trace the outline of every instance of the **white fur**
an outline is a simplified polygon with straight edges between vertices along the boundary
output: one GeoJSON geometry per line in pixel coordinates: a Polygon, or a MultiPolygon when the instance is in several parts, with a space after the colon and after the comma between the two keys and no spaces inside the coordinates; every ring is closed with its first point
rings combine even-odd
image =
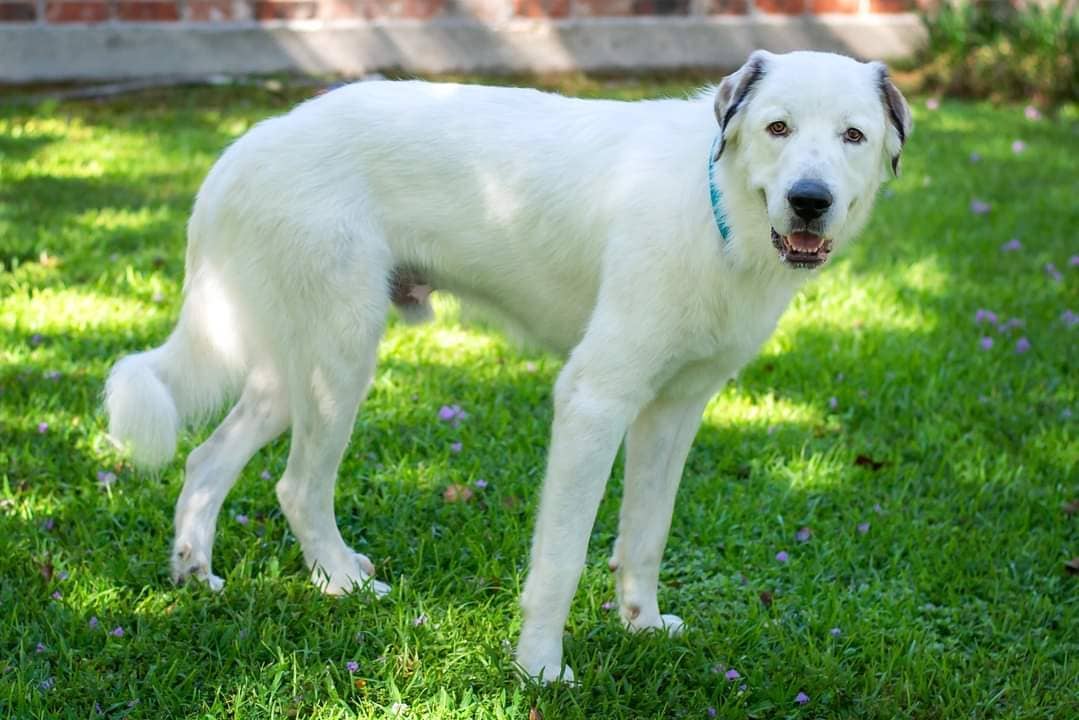
{"type": "MultiPolygon", "coordinates": [[[[792,215],[785,196],[792,182],[808,176],[827,183],[837,200],[822,225],[837,248],[859,231],[901,142],[882,99],[880,67],[828,54],[757,55],[718,89],[688,100],[625,102],[571,99],[530,90],[406,82],[364,83],[341,88],[257,125],[224,153],[201,187],[190,224],[185,300],[178,327],[163,347],[120,360],[105,388],[112,436],[132,446],[136,463],[159,466],[173,454],[179,429],[243,390],[228,419],[189,457],[185,484],[176,509],[175,580],[195,576],[221,588],[210,567],[214,527],[223,499],[247,460],[264,444],[291,427],[293,447],[276,491],[315,580],[332,594],[363,586],[385,593],[369,560],[349,549],[338,532],[332,505],[336,472],[372,374],[395,271],[406,268],[431,286],[487,308],[516,330],[569,357],[555,387],[555,416],[528,577],[522,599],[524,622],[516,658],[529,676],[573,678],[562,664],[561,633],[583,565],[592,524],[617,448],[627,438],[628,462],[620,533],[612,558],[622,619],[630,629],[681,628],[681,619],[660,613],[655,597],[659,566],[682,468],[708,398],[758,351],[797,289],[812,273],[783,264],[771,242],[771,228],[789,233],[792,215]],[[763,70],[724,130],[726,145],[715,170],[733,235],[727,247],[714,225],[706,174],[709,152],[722,120],[754,67],[763,70]],[[866,142],[852,147],[841,138],[851,124],[864,131],[866,142]],[[778,118],[794,130],[782,140],[764,132],[778,118]]],[[[428,310],[421,293],[403,308],[414,319],[428,310]]],[[[909,113],[901,106],[901,130],[909,132],[909,113]]]]}

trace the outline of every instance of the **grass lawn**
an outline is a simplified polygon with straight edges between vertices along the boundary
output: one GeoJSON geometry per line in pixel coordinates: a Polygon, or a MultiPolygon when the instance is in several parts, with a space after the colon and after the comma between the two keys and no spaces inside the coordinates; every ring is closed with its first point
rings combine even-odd
{"type": "MultiPolygon", "coordinates": [[[[415,329],[390,323],[373,392],[360,414],[339,481],[336,506],[343,533],[395,588],[383,601],[323,598],[311,585],[271,489],[286,463],[287,438],[267,447],[246,469],[220,516],[214,562],[226,590],[171,586],[167,572],[172,514],[186,454],[207,430],[187,434],[177,459],[156,477],[133,472],[106,443],[99,399],[106,370],[119,355],[162,342],[180,305],[185,221],[198,183],[222,147],[256,121],[288,107],[311,90],[261,87],[158,90],[108,101],[0,107],[0,717],[263,718],[529,718],[657,718],[1079,718],[1079,580],[1065,565],[1078,554],[1079,423],[1079,206],[1075,199],[1079,146],[1075,114],[1029,121],[1021,108],[945,102],[934,112],[921,99],[901,178],[888,186],[866,235],[799,295],[759,357],[710,406],[688,464],[661,579],[661,606],[684,617],[692,629],[678,639],[627,636],[606,604],[614,595],[605,561],[615,534],[622,470],[616,469],[593,534],[590,556],[567,627],[566,656],[581,687],[523,688],[513,676],[509,651],[521,624],[517,607],[551,418],[550,389],[560,361],[519,347],[488,330],[464,325],[449,301],[435,323],[415,329]],[[442,404],[459,404],[469,415],[457,428],[436,417],[442,404]],[[445,491],[456,483],[473,488],[469,501],[448,501],[445,491]]],[[[688,85],[575,83],[574,93],[631,97],[688,90],[688,85]]]]}

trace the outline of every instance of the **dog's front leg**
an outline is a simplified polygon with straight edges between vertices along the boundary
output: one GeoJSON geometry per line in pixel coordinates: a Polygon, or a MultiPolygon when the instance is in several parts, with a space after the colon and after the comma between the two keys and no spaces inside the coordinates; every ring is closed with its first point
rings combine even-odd
{"type": "Polygon", "coordinates": [[[522,593],[523,625],[517,651],[517,662],[528,676],[549,682],[561,678],[568,682],[574,678],[570,668],[562,666],[562,633],[585,560],[589,536],[617,450],[629,423],[644,403],[624,392],[622,388],[633,386],[613,382],[600,363],[585,360],[586,354],[577,352],[561,373],[555,389],[555,414],[547,468],[533,540],[530,571],[522,593]]]}
{"type": "Polygon", "coordinates": [[[619,534],[609,566],[615,574],[620,613],[623,622],[630,630],[665,629],[673,635],[682,628],[682,620],[674,615],[661,615],[658,607],[657,590],[660,563],[670,526],[675,498],[686,458],[698,429],[707,398],[671,399],[658,397],[644,409],[630,427],[626,441],[626,468],[624,494],[620,516],[619,534]]]}

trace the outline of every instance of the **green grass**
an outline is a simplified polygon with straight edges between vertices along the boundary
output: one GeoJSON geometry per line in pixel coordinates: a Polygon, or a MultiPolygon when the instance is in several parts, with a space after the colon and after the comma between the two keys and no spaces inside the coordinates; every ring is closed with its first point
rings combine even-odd
{"type": "MultiPolygon", "coordinates": [[[[0,717],[143,718],[387,717],[400,701],[414,718],[526,718],[534,706],[549,720],[565,718],[706,718],[710,707],[726,718],[1079,718],[1079,589],[1063,563],[1079,553],[1076,521],[1061,506],[1079,496],[1077,333],[1060,319],[1065,310],[1079,312],[1076,179],[1075,114],[1030,123],[1020,108],[950,103],[932,113],[916,102],[917,129],[904,159],[904,175],[889,187],[864,238],[800,294],[759,357],[711,404],[688,464],[662,575],[661,603],[692,626],[682,638],[628,637],[603,605],[613,594],[605,562],[616,528],[621,469],[612,477],[567,629],[566,655],[581,687],[522,688],[512,673],[509,649],[520,626],[518,607],[559,361],[519,349],[495,333],[462,325],[448,302],[436,323],[419,328],[389,327],[376,380],[340,474],[336,508],[344,536],[374,560],[395,591],[385,600],[323,598],[310,584],[266,478],[284,470],[287,439],[258,454],[225,504],[218,528],[214,568],[227,579],[224,593],[170,585],[167,574],[172,508],[182,480],[182,458],[207,430],[186,435],[178,459],[156,477],[134,473],[108,447],[98,400],[106,371],[117,356],[161,342],[171,327],[180,303],[184,225],[197,184],[221,148],[258,119],[286,108],[306,91],[253,88],[162,90],[104,102],[1,107],[0,117],[0,717]],[[974,324],[979,307],[1026,323],[1010,333],[974,324]],[[471,415],[457,430],[435,419],[440,404],[461,404],[471,415]],[[469,503],[446,503],[445,487],[488,481],[469,503]],[[993,204],[987,216],[969,212],[974,198],[993,204]],[[99,471],[119,476],[108,490],[96,482],[99,471]],[[998,249],[1013,236],[1024,246],[1012,254],[998,249]],[[1025,355],[1013,351],[1020,334],[1032,343],[1025,355]],[[1064,277],[1055,282],[1044,269],[1051,261],[1064,277]],[[794,539],[800,527],[812,528],[808,543],[794,539]],[[989,352],[978,348],[983,334],[996,340],[989,352]]],[[[607,85],[574,81],[574,92],[628,97],[686,89],[673,84],[607,85]]]]}

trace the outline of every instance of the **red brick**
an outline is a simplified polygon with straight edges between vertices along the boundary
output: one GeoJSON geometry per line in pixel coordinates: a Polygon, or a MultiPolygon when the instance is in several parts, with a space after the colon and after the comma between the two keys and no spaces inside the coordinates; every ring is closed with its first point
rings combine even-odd
{"type": "Polygon", "coordinates": [[[861,5],[861,0],[811,0],[812,12],[816,14],[825,13],[844,13],[846,14],[859,13],[861,5]]]}
{"type": "Polygon", "coordinates": [[[124,21],[149,22],[166,21],[176,21],[180,19],[179,9],[175,1],[168,0],[121,0],[117,4],[117,19],[124,21]]]}
{"type": "Polygon", "coordinates": [[[806,12],[806,4],[805,0],[755,0],[755,5],[758,10],[765,13],[774,14],[800,14],[806,12]]]}
{"type": "Polygon", "coordinates": [[[110,16],[110,6],[103,0],[93,0],[55,1],[50,0],[46,5],[46,21],[53,23],[94,23],[108,20],[110,16]]]}
{"type": "Polygon", "coordinates": [[[570,4],[568,0],[514,0],[514,15],[518,17],[538,18],[551,17],[568,17],[570,4]]]}
{"type": "Polygon", "coordinates": [[[915,2],[912,0],[870,0],[869,6],[871,12],[878,13],[899,13],[910,12],[915,9],[915,2]]]}
{"type": "Polygon", "coordinates": [[[300,20],[317,18],[318,13],[318,3],[314,0],[284,0],[280,1],[272,0],[254,0],[254,18],[261,21],[278,20],[300,20]]]}
{"type": "Polygon", "coordinates": [[[362,4],[356,0],[323,0],[320,2],[319,17],[326,19],[342,19],[357,18],[363,16],[363,11],[362,4]]]}
{"type": "Polygon", "coordinates": [[[234,18],[233,4],[231,0],[187,0],[187,19],[198,22],[228,20],[234,18]]]}
{"type": "Polygon", "coordinates": [[[730,15],[739,15],[748,13],[748,0],[710,0],[707,10],[707,14],[730,15]]]}
{"type": "Polygon", "coordinates": [[[445,0],[362,0],[362,15],[369,19],[388,18],[403,19],[429,19],[441,13],[446,3],[445,0]]]}
{"type": "Polygon", "coordinates": [[[36,19],[36,5],[32,2],[0,2],[0,22],[28,22],[36,19]]]}

